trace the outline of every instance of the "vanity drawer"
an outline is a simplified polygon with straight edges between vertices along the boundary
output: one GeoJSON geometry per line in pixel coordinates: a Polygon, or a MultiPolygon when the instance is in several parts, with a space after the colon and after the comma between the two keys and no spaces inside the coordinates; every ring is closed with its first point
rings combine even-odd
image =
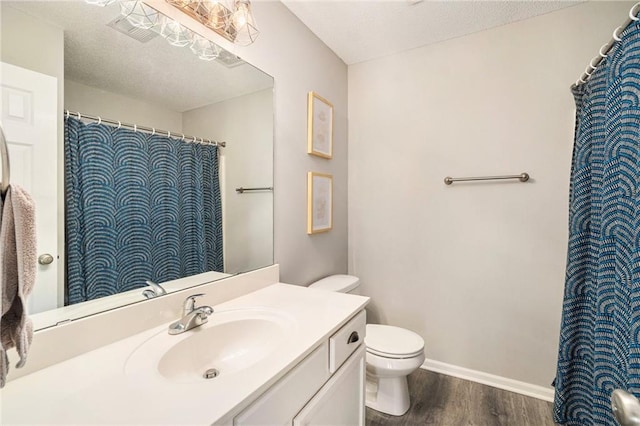
{"type": "Polygon", "coordinates": [[[333,374],[345,361],[364,341],[366,330],[366,312],[363,310],[353,318],[332,336],[329,338],[329,371],[333,374]]]}
{"type": "Polygon", "coordinates": [[[326,362],[328,349],[326,341],[308,356],[234,419],[233,426],[260,425],[291,425],[293,418],[325,383],[330,376],[326,362]]]}

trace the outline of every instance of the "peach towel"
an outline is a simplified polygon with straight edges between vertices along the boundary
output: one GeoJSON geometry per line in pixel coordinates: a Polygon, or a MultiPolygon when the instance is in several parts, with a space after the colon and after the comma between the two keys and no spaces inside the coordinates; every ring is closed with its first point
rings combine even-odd
{"type": "Polygon", "coordinates": [[[34,286],[37,267],[37,255],[35,223],[35,203],[29,194],[22,188],[16,185],[11,185],[4,196],[4,202],[0,201],[0,297],[1,305],[0,328],[0,388],[4,386],[9,369],[7,350],[15,347],[20,357],[17,367],[22,367],[26,362],[27,353],[32,340],[33,332],[32,323],[27,314],[26,301],[34,286]]]}

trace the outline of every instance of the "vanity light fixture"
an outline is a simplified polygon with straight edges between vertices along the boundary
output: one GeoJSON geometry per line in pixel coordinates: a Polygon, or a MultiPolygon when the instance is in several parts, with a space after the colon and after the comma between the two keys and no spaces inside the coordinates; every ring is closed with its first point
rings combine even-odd
{"type": "MultiPolygon", "coordinates": [[[[192,52],[202,60],[209,61],[217,59],[223,50],[213,42],[199,35],[140,0],[85,0],[87,3],[104,7],[118,1],[121,15],[133,26],[145,30],[149,30],[164,37],[171,45],[181,47],[189,46],[192,52]]],[[[201,16],[207,15],[209,19],[207,26],[218,26],[223,29],[231,27],[241,29],[242,33],[237,33],[238,37],[253,33],[246,29],[248,25],[254,25],[253,16],[248,7],[242,6],[237,7],[235,15],[223,6],[215,2],[193,2],[189,0],[171,0],[170,3],[175,4],[179,3],[183,6],[188,5],[198,11],[201,16]]],[[[249,0],[235,0],[242,3],[249,6],[249,0]]]]}
{"type": "Polygon", "coordinates": [[[244,46],[252,44],[260,33],[256,25],[251,5],[250,0],[165,0],[169,3],[183,12],[197,20],[201,23],[226,39],[236,44],[244,46]]]}

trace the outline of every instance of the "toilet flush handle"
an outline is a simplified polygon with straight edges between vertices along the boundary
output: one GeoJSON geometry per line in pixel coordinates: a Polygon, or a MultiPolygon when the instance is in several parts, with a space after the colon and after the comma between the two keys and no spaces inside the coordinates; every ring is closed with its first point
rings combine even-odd
{"type": "Polygon", "coordinates": [[[351,333],[348,339],[348,344],[355,343],[359,341],[359,335],[357,331],[355,331],[351,333]]]}

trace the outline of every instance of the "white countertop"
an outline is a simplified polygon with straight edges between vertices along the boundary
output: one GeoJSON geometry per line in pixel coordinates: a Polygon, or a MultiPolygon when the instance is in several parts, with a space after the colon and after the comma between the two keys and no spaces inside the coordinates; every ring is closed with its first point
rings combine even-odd
{"type": "Polygon", "coordinates": [[[168,323],[10,382],[0,392],[0,420],[3,425],[20,424],[211,424],[240,409],[262,393],[367,304],[368,298],[305,288],[284,284],[275,284],[265,288],[213,307],[219,312],[236,309],[253,308],[276,310],[292,318],[296,324],[290,335],[266,362],[257,363],[238,373],[227,376],[223,374],[213,380],[189,383],[178,383],[166,379],[142,380],[139,375],[125,373],[125,365],[129,356],[143,343],[159,333],[166,332],[168,323]]]}
{"type": "MultiPolygon", "coordinates": [[[[74,320],[98,313],[130,304],[148,300],[143,294],[144,290],[150,289],[150,287],[143,287],[112,295],[36,313],[30,316],[33,322],[34,331],[53,326],[59,323],[71,320],[74,320]]],[[[179,291],[193,286],[226,278],[232,276],[230,274],[213,271],[203,273],[165,282],[159,284],[169,293],[179,291]]]]}

